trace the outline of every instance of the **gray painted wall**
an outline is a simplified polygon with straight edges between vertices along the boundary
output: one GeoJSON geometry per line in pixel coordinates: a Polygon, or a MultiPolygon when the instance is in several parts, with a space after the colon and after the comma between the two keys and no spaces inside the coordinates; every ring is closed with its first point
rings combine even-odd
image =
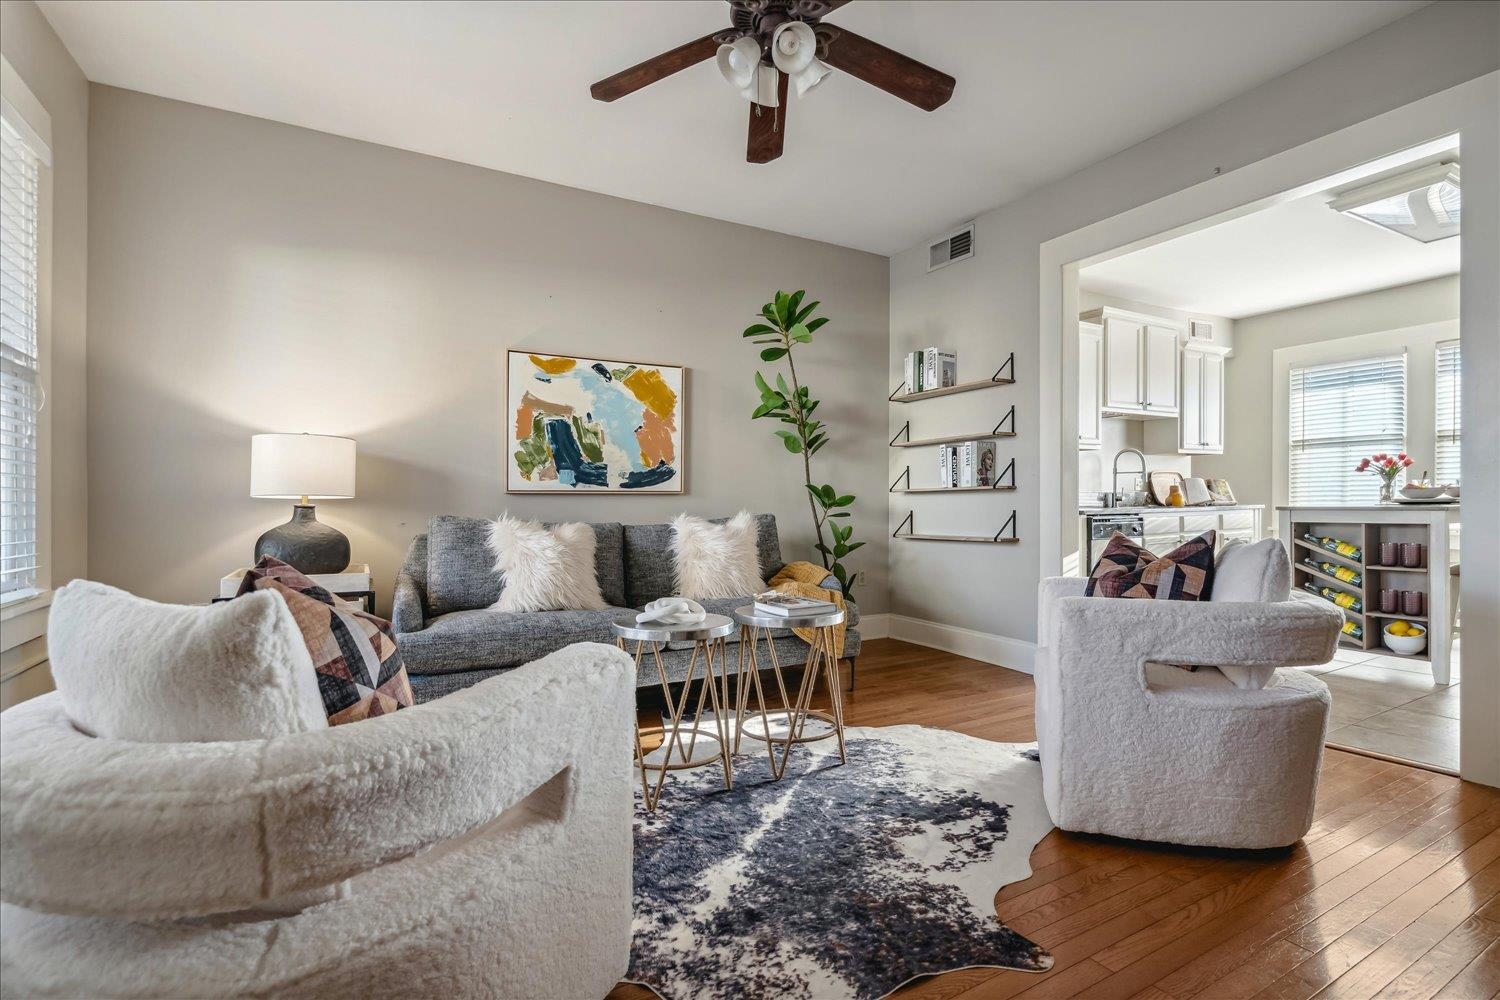
{"type": "MultiPolygon", "coordinates": [[[[911,347],[939,344],[956,348],[968,377],[988,375],[984,369],[1016,351],[1018,385],[888,409],[891,434],[911,415],[918,437],[989,425],[1004,404],[1017,403],[1019,435],[1001,453],[1018,461],[1020,491],[1012,499],[1019,512],[1020,546],[896,542],[891,555],[891,612],[1031,643],[1036,637],[1036,592],[1042,561],[1037,535],[1040,510],[1076,497],[1076,469],[1066,460],[1059,483],[1039,481],[1039,336],[1058,337],[1060,330],[1040,331],[1040,244],[1186,188],[1495,71],[1500,64],[1497,5],[1437,3],[1041,190],[977,217],[975,259],[928,274],[925,242],[891,259],[891,386],[900,382],[900,354],[911,347]]],[[[996,497],[894,496],[890,506],[891,529],[914,506],[919,524],[959,533],[999,526],[1013,501],[996,497]]],[[[965,220],[934,219],[934,236],[965,220]]]]}
{"type": "Polygon", "coordinates": [[[355,559],[371,563],[385,607],[404,546],[435,512],[652,523],[686,510],[717,516],[745,507],[778,514],[787,558],[815,558],[800,465],[764,423],[753,424],[755,354],[740,333],[775,289],[806,287],[832,319],[799,362],[799,375],[822,396],[833,443],[816,458],[815,476],[860,496],[853,521],[868,544],[853,563],[867,574],[856,596],[868,612],[886,607],[885,485],[881,460],[889,312],[885,258],[142,94],[97,86],[92,92],[89,419],[91,575],[158,600],[206,601],[225,572],[248,563],[257,534],[289,516],[287,503],[248,499],[249,437],[264,430],[345,434],[359,441],[358,500],[322,503],[319,516],[349,534],[355,559]],[[689,368],[686,496],[533,498],[502,492],[503,360],[508,347],[683,364],[689,368]]]}

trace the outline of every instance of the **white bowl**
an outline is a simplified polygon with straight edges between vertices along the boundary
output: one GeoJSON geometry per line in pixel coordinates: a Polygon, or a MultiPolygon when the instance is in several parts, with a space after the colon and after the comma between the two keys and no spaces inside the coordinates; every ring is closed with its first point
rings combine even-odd
{"type": "Polygon", "coordinates": [[[1410,499],[1434,499],[1443,495],[1445,489],[1441,487],[1423,487],[1407,484],[1402,487],[1400,491],[1402,495],[1410,499]]]}
{"type": "Polygon", "coordinates": [[[1393,652],[1404,655],[1414,655],[1420,653],[1425,649],[1427,642],[1426,626],[1416,625],[1424,630],[1418,635],[1396,636],[1389,631],[1390,626],[1386,625],[1382,631],[1382,640],[1384,645],[1393,652]]]}
{"type": "Polygon", "coordinates": [[[1460,497],[1460,484],[1451,484],[1444,487],[1446,495],[1455,499],[1460,497]]]}

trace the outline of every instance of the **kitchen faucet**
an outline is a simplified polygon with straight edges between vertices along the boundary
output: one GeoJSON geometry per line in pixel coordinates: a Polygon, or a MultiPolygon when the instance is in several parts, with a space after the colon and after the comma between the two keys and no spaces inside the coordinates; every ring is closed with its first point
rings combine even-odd
{"type": "Polygon", "coordinates": [[[1147,474],[1146,459],[1142,452],[1133,448],[1120,449],[1115,456],[1112,468],[1111,491],[1105,495],[1105,507],[1116,507],[1116,499],[1119,495],[1116,491],[1118,484],[1118,476],[1120,475],[1119,464],[1121,457],[1127,454],[1134,454],[1139,459],[1140,465],[1139,473],[1140,483],[1143,488],[1147,474]]]}

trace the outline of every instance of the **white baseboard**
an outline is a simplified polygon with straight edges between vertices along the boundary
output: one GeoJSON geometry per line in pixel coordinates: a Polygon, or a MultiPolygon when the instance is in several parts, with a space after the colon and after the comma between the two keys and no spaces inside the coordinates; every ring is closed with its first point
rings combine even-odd
{"type": "MultiPolygon", "coordinates": [[[[1034,673],[1035,644],[1031,642],[965,628],[899,615],[883,615],[888,621],[886,633],[889,637],[961,655],[1028,674],[1034,673]]],[[[865,631],[863,618],[860,625],[862,637],[876,637],[865,631]]]]}
{"type": "Polygon", "coordinates": [[[890,638],[890,615],[885,613],[861,615],[857,628],[862,640],[890,638]]]}

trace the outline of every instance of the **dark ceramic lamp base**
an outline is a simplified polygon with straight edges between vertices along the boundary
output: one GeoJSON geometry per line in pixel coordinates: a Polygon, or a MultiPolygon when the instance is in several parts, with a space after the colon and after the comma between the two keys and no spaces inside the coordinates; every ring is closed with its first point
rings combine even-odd
{"type": "Polygon", "coordinates": [[[301,572],[309,575],[339,573],[348,567],[350,559],[350,543],[343,533],[318,521],[315,516],[315,505],[296,504],[290,521],[265,532],[257,541],[255,549],[256,562],[268,555],[287,563],[301,572]]]}

